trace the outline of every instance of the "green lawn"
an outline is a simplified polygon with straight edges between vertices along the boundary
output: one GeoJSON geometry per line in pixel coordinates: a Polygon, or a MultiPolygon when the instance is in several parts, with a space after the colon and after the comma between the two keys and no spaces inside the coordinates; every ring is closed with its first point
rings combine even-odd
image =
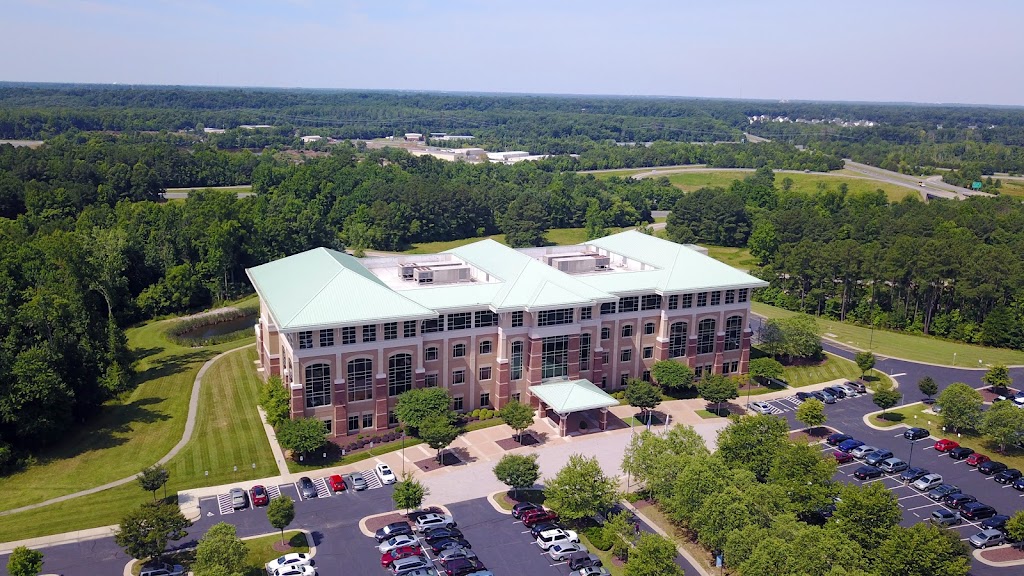
{"type": "Polygon", "coordinates": [[[988,190],[993,192],[997,191],[1001,194],[1017,197],[1024,197],[1024,180],[1003,180],[1001,189],[995,190],[988,190]]]}
{"type": "MultiPolygon", "coordinates": [[[[826,353],[826,361],[819,365],[793,366],[784,366],[784,372],[783,379],[787,381],[792,388],[801,387],[838,379],[855,380],[861,376],[860,370],[854,362],[826,353]]],[[[879,376],[878,372],[872,371],[872,375],[879,376]]]]}
{"type": "Polygon", "coordinates": [[[288,553],[309,553],[309,547],[305,533],[298,531],[285,531],[284,537],[292,547],[286,551],[277,551],[272,546],[281,540],[281,534],[276,534],[247,539],[243,540],[248,548],[249,552],[246,558],[247,569],[243,576],[263,576],[266,572],[265,564],[269,561],[288,553]]]}
{"type": "MultiPolygon", "coordinates": [[[[832,189],[837,189],[840,183],[847,183],[850,193],[871,192],[881,188],[892,203],[898,201],[909,195],[916,195],[917,192],[908,188],[885,182],[863,178],[832,174],[781,173],[776,175],[776,187],[781,189],[783,180],[788,177],[793,180],[793,191],[804,193],[812,193],[817,191],[818,182],[823,182],[832,189]]],[[[694,191],[703,187],[717,187],[728,188],[734,180],[741,180],[751,175],[753,171],[718,171],[710,172],[692,171],[667,175],[671,183],[687,192],[694,191]]]]}
{"type": "Polygon", "coordinates": [[[743,270],[748,270],[757,265],[757,259],[752,256],[747,248],[726,247],[710,245],[700,245],[708,250],[708,256],[734,267],[743,270]]]}
{"type": "MultiPolygon", "coordinates": [[[[954,355],[956,360],[955,365],[971,367],[1000,364],[1013,365],[1024,365],[1024,351],[985,347],[954,342],[926,336],[911,335],[876,329],[872,336],[870,328],[819,317],[818,324],[822,334],[826,337],[859,349],[870,349],[877,355],[891,356],[917,361],[945,365],[953,365],[954,355]]],[[[754,313],[771,318],[779,318],[793,316],[794,312],[753,301],[752,308],[754,313]]]]}

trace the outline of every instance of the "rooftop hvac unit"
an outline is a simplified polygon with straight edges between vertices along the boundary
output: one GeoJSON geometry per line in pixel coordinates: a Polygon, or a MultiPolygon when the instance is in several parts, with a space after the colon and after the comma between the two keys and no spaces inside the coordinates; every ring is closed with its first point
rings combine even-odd
{"type": "Polygon", "coordinates": [[[418,267],[413,270],[413,279],[419,283],[433,283],[437,284],[442,283],[446,284],[471,280],[470,267],[464,266],[458,266],[418,267]]]}
{"type": "Polygon", "coordinates": [[[413,263],[402,263],[404,264],[399,264],[401,279],[407,281],[414,279],[414,269],[418,266],[413,263]]]}

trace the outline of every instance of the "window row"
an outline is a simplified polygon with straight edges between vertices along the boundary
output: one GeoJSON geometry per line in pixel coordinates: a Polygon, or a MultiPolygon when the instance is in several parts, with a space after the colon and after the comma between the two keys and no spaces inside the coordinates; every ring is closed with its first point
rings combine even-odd
{"type": "MultiPolygon", "coordinates": [[[[424,361],[435,361],[439,359],[439,348],[435,346],[429,346],[424,349],[424,361]]],[[[452,352],[451,357],[456,358],[466,357],[467,347],[465,343],[457,343],[452,346],[452,352]]],[[[493,349],[493,343],[489,340],[484,340],[479,342],[478,349],[480,355],[487,355],[492,353],[493,349]]]]}
{"type": "MultiPolygon", "coordinates": [[[[320,347],[329,347],[335,345],[336,330],[332,329],[316,330],[320,347]]],[[[342,345],[349,345],[357,343],[357,327],[350,326],[340,328],[340,340],[342,345]]],[[[383,341],[399,339],[399,323],[395,322],[383,323],[383,341]]],[[[377,325],[363,325],[361,329],[361,341],[365,343],[377,341],[377,325]]],[[[313,337],[314,331],[303,331],[298,333],[299,349],[312,349],[314,341],[313,337]]],[[[403,321],[402,326],[402,337],[407,338],[415,337],[417,333],[416,328],[416,321],[403,321]]]]}

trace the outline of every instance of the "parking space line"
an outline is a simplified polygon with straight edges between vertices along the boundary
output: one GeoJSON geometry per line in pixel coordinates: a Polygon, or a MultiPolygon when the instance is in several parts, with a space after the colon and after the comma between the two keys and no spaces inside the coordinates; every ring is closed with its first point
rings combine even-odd
{"type": "Polygon", "coordinates": [[[300,501],[304,500],[300,489],[297,483],[295,483],[294,486],[298,495],[298,497],[300,501]]]}
{"type": "Polygon", "coordinates": [[[222,515],[231,514],[235,512],[230,494],[219,494],[217,498],[219,513],[222,515]]]}
{"type": "Polygon", "coordinates": [[[931,502],[931,503],[925,505],[919,506],[913,508],[909,508],[906,510],[910,511],[936,506],[940,505],[939,504],[935,502],[931,502]]]}
{"type": "Polygon", "coordinates": [[[274,499],[281,497],[280,487],[276,485],[273,485],[266,487],[269,499],[273,500],[274,499]]]}
{"type": "Polygon", "coordinates": [[[313,482],[316,489],[318,498],[329,498],[332,494],[330,489],[329,489],[325,478],[321,477],[313,478],[313,482]]]}

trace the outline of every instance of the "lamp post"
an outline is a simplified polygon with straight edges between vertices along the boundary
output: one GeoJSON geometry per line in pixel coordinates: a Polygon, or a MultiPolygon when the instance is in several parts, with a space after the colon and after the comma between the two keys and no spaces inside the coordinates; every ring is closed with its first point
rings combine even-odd
{"type": "Polygon", "coordinates": [[[914,445],[916,444],[916,440],[911,440],[910,443],[911,444],[910,451],[910,455],[908,461],[908,468],[912,465],[912,461],[914,445]]]}
{"type": "Polygon", "coordinates": [[[403,428],[402,435],[402,446],[401,450],[402,462],[402,474],[404,478],[405,472],[405,460],[404,451],[405,435],[405,431],[403,428]]]}

